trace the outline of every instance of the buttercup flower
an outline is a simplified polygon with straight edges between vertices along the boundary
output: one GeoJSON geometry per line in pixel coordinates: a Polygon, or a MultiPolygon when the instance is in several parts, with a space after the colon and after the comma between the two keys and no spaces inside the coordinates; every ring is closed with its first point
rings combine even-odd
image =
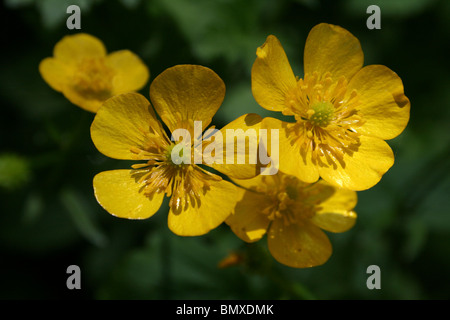
{"type": "Polygon", "coordinates": [[[291,267],[302,268],[317,266],[327,262],[332,252],[332,247],[327,236],[321,229],[337,233],[346,231],[354,225],[357,217],[353,210],[357,201],[357,196],[355,191],[335,187],[322,180],[312,184],[302,182],[294,176],[284,174],[280,171],[277,175],[267,176],[260,175],[252,179],[235,181],[247,190],[241,201],[237,203],[235,211],[226,221],[236,235],[246,242],[254,242],[259,240],[267,233],[268,248],[274,258],[281,263],[291,267]]]}
{"type": "Polygon", "coordinates": [[[96,112],[105,100],[117,94],[139,90],[147,83],[149,76],[149,71],[138,56],[128,50],[121,50],[107,54],[104,44],[98,39],[88,34],[81,33],[79,34],[66,36],[54,46],[53,57],[46,58],[40,62],[39,70],[44,80],[55,90],[63,93],[66,98],[74,104],[90,112],[96,112]]]}
{"type": "MultiPolygon", "coordinates": [[[[116,170],[102,172],[95,176],[93,182],[96,199],[109,213],[118,217],[132,219],[144,219],[153,215],[160,207],[165,195],[170,197],[168,223],[170,229],[177,235],[191,236],[204,234],[221,224],[233,210],[236,203],[242,195],[242,190],[219,176],[204,169],[194,161],[196,151],[202,153],[205,148],[211,144],[209,128],[200,141],[192,135],[190,141],[176,142],[169,138],[153,110],[152,105],[172,134],[179,129],[195,132],[195,121],[201,121],[200,134],[207,127],[224,99],[225,85],[218,75],[208,68],[194,65],[180,65],[168,69],[155,78],[150,87],[150,97],[152,104],[144,97],[137,93],[128,93],[116,96],[106,101],[95,117],[91,127],[91,137],[98,150],[108,157],[129,160],[141,160],[145,162],[132,165],[132,170],[116,170]],[[177,152],[183,162],[174,161],[173,154],[176,147],[184,144],[192,146],[190,155],[182,149],[177,152]]],[[[209,163],[215,169],[233,178],[245,179],[258,175],[257,166],[248,162],[244,164],[223,163],[209,163]]],[[[225,137],[227,129],[240,128],[244,130],[259,128],[261,118],[253,113],[240,117],[220,130],[225,137]]],[[[222,157],[226,156],[217,149],[217,155],[222,157]]]]}
{"type": "Polygon", "coordinates": [[[278,39],[270,34],[263,46],[257,49],[257,57],[252,69],[252,91],[255,99],[264,108],[295,117],[295,124],[271,118],[264,119],[262,127],[280,128],[279,148],[282,155],[278,169],[288,174],[294,175],[305,182],[313,183],[321,177],[333,185],[355,190],[364,190],[374,186],[394,163],[393,151],[385,141],[398,136],[405,128],[409,119],[410,103],[405,95],[402,82],[398,75],[385,66],[379,65],[370,65],[363,68],[363,54],[359,41],[346,30],[338,26],[323,23],[314,27],[310,32],[306,41],[304,53],[304,77],[300,79],[295,77],[285,53],[278,39]]]}

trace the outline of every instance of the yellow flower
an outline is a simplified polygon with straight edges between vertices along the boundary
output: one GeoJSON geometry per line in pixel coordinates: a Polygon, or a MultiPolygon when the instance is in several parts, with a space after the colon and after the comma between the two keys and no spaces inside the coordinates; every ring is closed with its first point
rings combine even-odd
{"type": "Polygon", "coordinates": [[[267,232],[268,247],[273,257],[282,264],[297,268],[303,268],[321,265],[328,260],[332,252],[332,248],[328,237],[321,229],[336,233],[347,231],[356,223],[356,214],[352,209],[356,206],[357,196],[355,191],[333,187],[323,180],[310,184],[302,182],[295,177],[280,173],[270,176],[258,176],[252,179],[236,181],[240,185],[247,189],[241,201],[237,203],[235,211],[226,221],[236,235],[246,242],[254,242],[260,240],[267,232]]]}
{"type": "Polygon", "coordinates": [[[272,118],[263,119],[263,127],[279,128],[279,148],[282,155],[278,169],[288,174],[294,175],[305,182],[314,183],[321,177],[333,185],[355,190],[364,190],[374,186],[394,163],[393,151],[385,141],[398,136],[405,128],[409,119],[410,103],[404,92],[402,81],[393,71],[383,65],[371,65],[363,67],[363,54],[359,41],[346,30],[338,26],[322,23],[312,28],[306,41],[304,53],[304,77],[300,79],[295,77],[285,53],[278,39],[270,34],[263,46],[257,49],[257,56],[252,69],[252,91],[255,99],[264,108],[295,117],[296,123],[285,122],[272,118]]]}
{"type": "Polygon", "coordinates": [[[63,93],[66,98],[74,104],[90,112],[96,112],[105,100],[117,94],[139,90],[145,85],[149,77],[149,71],[138,56],[128,50],[121,50],[107,54],[104,44],[98,39],[88,34],[81,33],[79,34],[66,36],[55,45],[52,57],[43,59],[39,66],[39,70],[44,80],[55,90],[63,93]]]}
{"type": "MultiPolygon", "coordinates": [[[[176,235],[191,236],[204,234],[221,224],[233,210],[236,203],[242,195],[242,190],[219,176],[207,171],[194,161],[194,152],[200,152],[212,142],[204,137],[212,134],[208,129],[199,143],[197,137],[185,142],[191,146],[191,155],[183,154],[183,149],[178,153],[184,161],[180,163],[173,160],[172,154],[176,146],[183,146],[182,142],[178,143],[169,138],[153,110],[152,105],[172,134],[179,129],[195,132],[194,121],[201,121],[200,135],[208,125],[224,99],[225,85],[218,75],[208,68],[194,65],[180,65],[167,69],[155,78],[150,87],[150,102],[139,93],[127,93],[113,97],[106,101],[96,115],[91,127],[91,137],[98,150],[108,157],[129,160],[142,160],[146,162],[132,165],[132,170],[116,170],[99,173],[93,180],[94,190],[97,201],[111,214],[118,217],[132,219],[145,219],[153,215],[160,207],[165,195],[171,198],[169,204],[168,226],[176,235]]],[[[215,169],[234,178],[244,179],[256,176],[258,167],[247,162],[243,164],[224,163],[209,164],[215,169]]],[[[249,114],[240,117],[220,130],[225,137],[227,129],[239,128],[246,129],[258,129],[262,118],[257,115],[249,114]]],[[[226,154],[221,154],[218,149],[216,154],[224,158],[226,154]]]]}

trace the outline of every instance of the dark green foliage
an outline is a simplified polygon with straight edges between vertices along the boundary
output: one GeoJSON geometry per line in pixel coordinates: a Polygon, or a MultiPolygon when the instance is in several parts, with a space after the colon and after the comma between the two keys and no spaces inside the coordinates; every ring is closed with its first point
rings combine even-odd
{"type": "MultiPolygon", "coordinates": [[[[0,299],[309,299],[448,299],[450,278],[450,130],[450,65],[448,57],[450,38],[450,5],[448,1],[332,1],[304,0],[290,1],[250,0],[56,1],[11,0],[2,2],[0,21],[2,46],[0,63],[0,299]],[[111,216],[98,205],[93,195],[92,178],[100,171],[129,167],[130,163],[108,159],[96,150],[90,138],[89,129],[94,116],[73,105],[47,85],[38,74],[38,63],[52,53],[53,46],[65,35],[78,32],[65,28],[66,6],[79,3],[82,14],[81,31],[100,37],[109,51],[129,49],[137,53],[150,68],[152,80],[165,69],[177,64],[202,64],[212,69],[226,82],[227,94],[223,105],[212,121],[219,128],[242,114],[253,112],[265,116],[278,116],[259,107],[251,95],[250,73],[257,47],[263,44],[267,35],[274,34],[281,40],[296,74],[302,75],[302,53],[307,34],[312,27],[321,22],[337,24],[352,32],[360,41],[365,55],[365,64],[383,64],[397,72],[404,82],[405,92],[411,101],[411,120],[406,130],[397,138],[389,142],[396,156],[395,165],[374,188],[360,193],[356,210],[359,216],[355,228],[343,234],[329,234],[335,251],[326,265],[310,269],[293,269],[280,265],[268,253],[265,239],[253,245],[244,244],[224,225],[202,237],[184,238],[172,234],[167,227],[167,204],[153,217],[145,221],[126,221],[111,216]],[[71,291],[66,288],[66,268],[72,264],[80,265],[82,275],[82,290],[71,291]],[[382,290],[368,290],[366,268],[373,263],[381,267],[382,290]],[[381,7],[382,30],[368,30],[366,9],[372,3],[381,7]],[[218,263],[233,251],[243,258],[238,265],[218,269],[218,263]]],[[[140,92],[148,97],[149,84],[140,92]]]]}

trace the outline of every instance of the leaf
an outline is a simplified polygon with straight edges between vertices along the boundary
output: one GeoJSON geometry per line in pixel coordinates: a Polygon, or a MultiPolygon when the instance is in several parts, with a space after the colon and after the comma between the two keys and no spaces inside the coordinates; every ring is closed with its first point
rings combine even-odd
{"type": "Polygon", "coordinates": [[[199,58],[207,61],[216,58],[224,58],[230,63],[243,62],[249,71],[254,60],[256,48],[261,44],[266,36],[258,26],[258,22],[262,11],[267,3],[266,1],[242,1],[238,0],[224,1],[219,1],[199,0],[195,1],[185,0],[180,0],[164,1],[160,0],[156,2],[177,24],[179,29],[190,43],[195,55],[199,58]]]}
{"type": "Polygon", "coordinates": [[[100,247],[105,245],[108,242],[106,237],[96,224],[93,219],[93,214],[90,207],[86,203],[83,197],[81,197],[78,193],[71,189],[64,189],[60,195],[60,199],[63,205],[66,209],[72,219],[73,222],[78,230],[84,237],[95,245],[100,247]]]}

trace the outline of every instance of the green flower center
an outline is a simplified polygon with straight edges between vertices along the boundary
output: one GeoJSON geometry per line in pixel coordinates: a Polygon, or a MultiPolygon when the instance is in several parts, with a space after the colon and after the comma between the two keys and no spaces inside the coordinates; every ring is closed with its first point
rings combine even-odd
{"type": "Polygon", "coordinates": [[[333,118],[335,109],[332,103],[324,101],[325,102],[318,102],[311,105],[309,111],[308,109],[309,121],[310,123],[316,126],[325,127],[328,125],[333,118]]]}
{"type": "Polygon", "coordinates": [[[171,145],[167,147],[165,154],[166,160],[172,165],[180,168],[187,164],[189,165],[191,163],[190,160],[191,155],[187,152],[183,152],[185,151],[182,144],[171,144],[171,145]]]}

